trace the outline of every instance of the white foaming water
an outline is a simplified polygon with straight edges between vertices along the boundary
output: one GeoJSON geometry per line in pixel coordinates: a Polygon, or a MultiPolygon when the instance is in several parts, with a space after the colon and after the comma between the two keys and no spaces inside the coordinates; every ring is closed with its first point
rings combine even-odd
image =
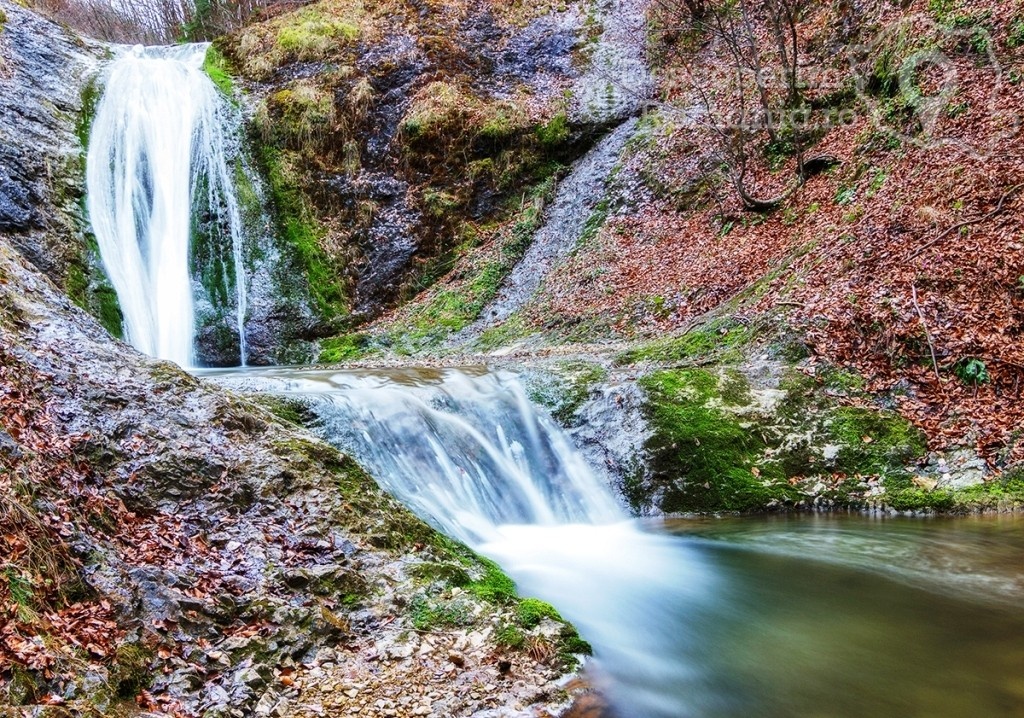
{"type": "Polygon", "coordinates": [[[606,486],[587,465],[560,427],[533,406],[515,375],[505,372],[440,370],[340,371],[277,369],[212,374],[232,389],[304,396],[321,420],[323,436],[355,457],[379,483],[419,515],[502,565],[524,593],[548,600],[581,629],[611,680],[606,689],[611,697],[629,705],[629,717],[679,718],[683,699],[665,694],[664,687],[696,682],[700,673],[677,649],[687,628],[675,618],[684,606],[696,613],[713,595],[709,587],[717,581],[698,553],[673,537],[646,533],[630,520],[606,486]]]}
{"type": "Polygon", "coordinates": [[[862,517],[688,520],[662,526],[687,533],[675,536],[627,519],[607,490],[580,460],[561,431],[544,413],[531,407],[515,375],[481,370],[322,371],[278,369],[204,373],[235,389],[304,396],[321,419],[323,435],[359,460],[377,480],[424,518],[499,562],[516,581],[522,594],[538,596],[554,604],[594,646],[598,679],[621,718],[771,718],[929,715],[944,718],[978,715],[1019,718],[1021,620],[1019,613],[1024,526],[867,520],[862,517]]]}
{"type": "Polygon", "coordinates": [[[112,64],[92,128],[87,163],[88,211],[107,273],[116,291],[124,317],[126,339],[142,352],[190,367],[194,362],[195,322],[189,252],[193,218],[197,211],[209,211],[229,233],[235,269],[235,290],[242,365],[246,356],[244,322],[247,309],[241,242],[241,218],[226,155],[224,126],[228,112],[223,99],[202,68],[208,44],[196,44],[173,47],[132,48],[112,64]]]}

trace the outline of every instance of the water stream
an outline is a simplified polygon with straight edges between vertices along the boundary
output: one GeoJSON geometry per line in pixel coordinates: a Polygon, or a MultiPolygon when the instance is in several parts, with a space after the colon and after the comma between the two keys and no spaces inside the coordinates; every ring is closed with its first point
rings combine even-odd
{"type": "Polygon", "coordinates": [[[477,337],[484,331],[504,321],[526,304],[537,291],[547,277],[570,253],[583,236],[589,219],[603,198],[608,180],[626,145],[636,130],[638,120],[629,118],[601,140],[574,166],[569,174],[559,185],[550,206],[545,209],[544,223],[534,235],[526,252],[503,282],[497,296],[482,310],[478,320],[451,339],[454,346],[477,337]]]}
{"type": "Polygon", "coordinates": [[[617,718],[793,718],[1020,716],[1024,711],[1024,619],[1019,610],[1024,582],[1024,522],[1015,519],[959,521],[882,520],[856,516],[642,522],[629,519],[550,419],[531,405],[514,374],[483,370],[320,371],[280,369],[207,374],[234,389],[303,396],[321,419],[323,436],[352,454],[391,492],[437,527],[499,561],[525,593],[553,602],[596,648],[592,674],[612,701],[617,718]]]}
{"type": "Polygon", "coordinates": [[[202,68],[208,45],[196,44],[170,47],[137,47],[127,50],[110,65],[91,132],[87,162],[87,206],[103,262],[122,309],[126,339],[142,352],[187,366],[195,365],[194,343],[196,324],[191,248],[197,218],[212,216],[206,231],[214,242],[222,234],[230,246],[231,262],[220,262],[222,276],[213,279],[232,290],[243,366],[246,358],[245,322],[247,301],[242,255],[242,223],[227,154],[230,110],[202,68]]]}

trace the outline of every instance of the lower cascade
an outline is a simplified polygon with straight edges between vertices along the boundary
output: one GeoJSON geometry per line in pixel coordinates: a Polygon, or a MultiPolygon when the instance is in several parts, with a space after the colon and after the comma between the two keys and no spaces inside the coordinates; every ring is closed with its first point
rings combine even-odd
{"type": "Polygon", "coordinates": [[[525,593],[550,601],[588,637],[613,683],[607,689],[612,699],[628,693],[629,712],[623,715],[665,718],[680,716],[678,698],[664,696],[664,689],[692,669],[674,649],[680,641],[673,610],[678,602],[700,603],[710,599],[710,574],[700,569],[701,559],[669,537],[643,531],[627,516],[606,484],[592,471],[563,430],[532,404],[516,374],[478,370],[407,369],[390,371],[339,371],[274,368],[209,374],[230,388],[300,397],[318,417],[324,438],[355,457],[381,485],[435,527],[499,562],[525,593]]]}
{"type": "Polygon", "coordinates": [[[233,289],[242,366],[246,360],[245,321],[247,300],[242,257],[242,222],[225,147],[229,107],[202,68],[208,44],[195,44],[172,47],[133,47],[111,64],[91,132],[87,162],[87,207],[103,263],[121,304],[126,339],[144,353],[186,366],[195,365],[195,305],[190,246],[198,217],[212,216],[217,240],[229,245],[230,261],[220,262],[220,285],[233,289]]]}

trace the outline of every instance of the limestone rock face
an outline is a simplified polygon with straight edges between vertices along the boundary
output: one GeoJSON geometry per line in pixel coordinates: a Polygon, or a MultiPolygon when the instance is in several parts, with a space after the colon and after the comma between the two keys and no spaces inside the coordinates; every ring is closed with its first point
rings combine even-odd
{"type": "Polygon", "coordinates": [[[7,18],[0,31],[0,235],[5,235],[31,263],[62,285],[73,265],[81,267],[84,261],[86,224],[82,202],[84,190],[84,150],[76,132],[87,129],[82,116],[88,114],[91,95],[85,89],[95,76],[106,50],[102,45],[87,41],[8,0],[0,0],[0,9],[7,18]]]}

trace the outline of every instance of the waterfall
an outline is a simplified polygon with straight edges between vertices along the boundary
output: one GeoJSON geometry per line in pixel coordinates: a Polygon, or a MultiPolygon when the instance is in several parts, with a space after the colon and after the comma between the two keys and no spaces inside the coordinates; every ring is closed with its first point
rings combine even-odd
{"type": "Polygon", "coordinates": [[[144,353],[191,367],[195,362],[194,338],[196,323],[190,249],[196,217],[213,217],[214,241],[230,242],[231,269],[224,263],[219,281],[233,290],[242,365],[246,360],[245,321],[247,306],[242,249],[242,222],[226,151],[225,123],[232,112],[202,68],[208,44],[169,47],[134,47],[112,63],[92,128],[87,161],[87,206],[103,263],[120,301],[127,340],[144,353]]]}
{"type": "Polygon", "coordinates": [[[701,714],[673,692],[703,680],[693,664],[677,648],[693,629],[678,620],[681,605],[698,612],[715,599],[715,578],[695,550],[667,536],[646,532],[629,519],[609,489],[587,465],[564,432],[545,413],[533,406],[515,373],[484,370],[424,369],[341,371],[275,368],[205,374],[236,391],[256,391],[300,397],[318,417],[323,437],[356,458],[382,486],[432,525],[499,562],[526,595],[536,595],[554,604],[593,645],[601,667],[612,680],[606,691],[636,718],[675,718],[701,714]]]}

